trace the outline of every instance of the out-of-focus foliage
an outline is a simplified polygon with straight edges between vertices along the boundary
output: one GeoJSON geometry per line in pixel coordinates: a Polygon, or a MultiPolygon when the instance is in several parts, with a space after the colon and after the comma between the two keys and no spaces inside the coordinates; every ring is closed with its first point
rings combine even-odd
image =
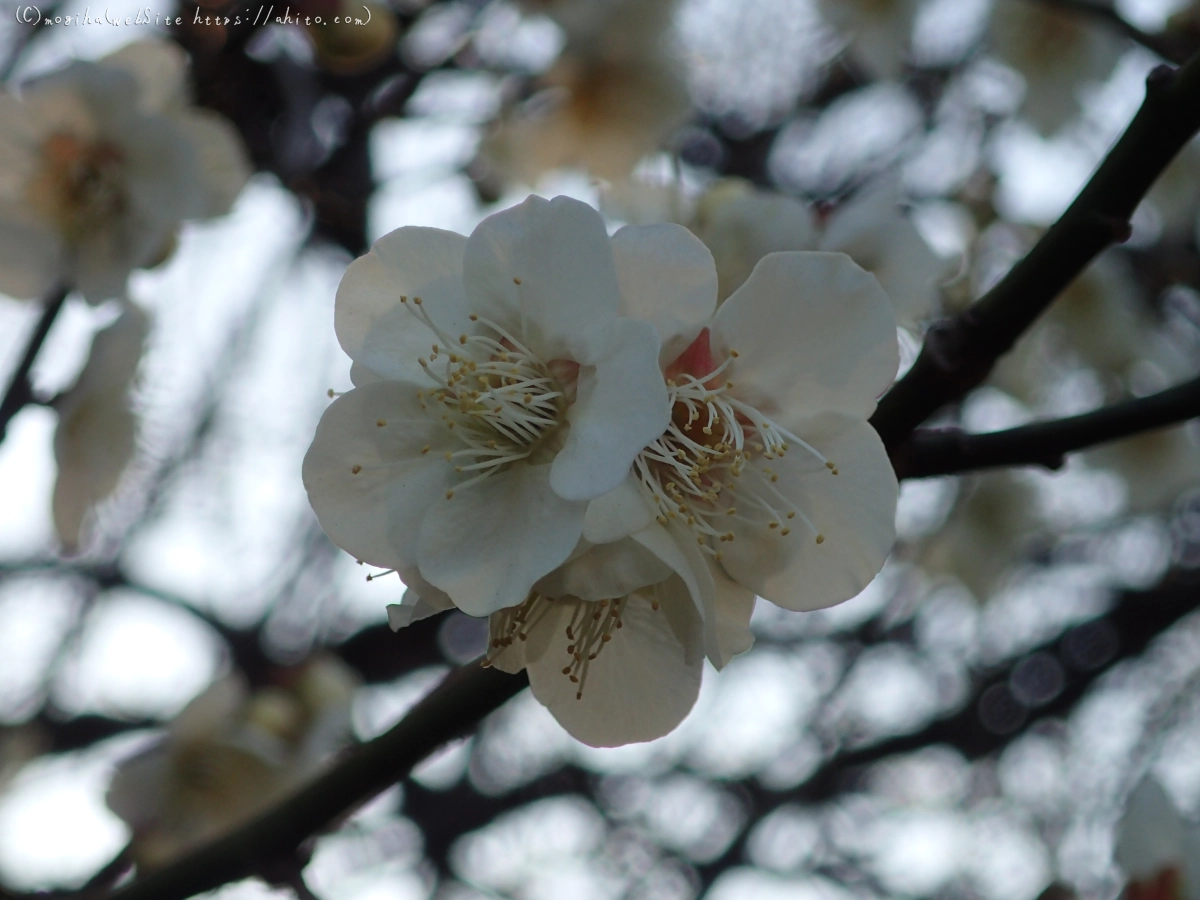
{"type": "MultiPolygon", "coordinates": [[[[453,611],[390,632],[384,609],[404,594],[396,575],[374,579],[322,534],[305,496],[300,465],[329,397],[350,387],[349,364],[333,338],[334,291],[346,267],[372,240],[406,223],[470,232],[483,217],[537,193],[572,195],[602,210],[610,224],[677,221],[709,244],[727,297],[770,250],[841,249],[875,274],[897,306],[904,368],[933,318],[964,308],[1000,279],[1067,205],[1136,109],[1155,56],[1103,18],[1047,0],[653,0],[395,0],[354,5],[305,0],[285,11],[215,2],[152,7],[149,25],[90,25],[97,8],[67,0],[39,13],[62,23],[22,27],[6,7],[1,35],[10,83],[26,99],[74,60],[95,61],[140,38],[179,48],[177,70],[137,73],[176,116],[187,101],[215,132],[237,135],[254,170],[241,193],[240,155],[200,155],[183,165],[189,192],[215,166],[220,203],[148,194],[165,222],[121,261],[120,289],[67,298],[31,371],[32,399],[7,425],[0,460],[0,885],[15,891],[82,885],[168,809],[188,835],[213,833],[289,784],[337,742],[308,747],[320,703],[293,693],[320,654],[333,654],[363,682],[340,708],[361,740],[382,732],[454,666],[484,651],[486,625],[453,611]],[[189,731],[206,699],[243,684],[239,711],[189,731]],[[159,775],[183,747],[189,800],[175,800],[159,775]]],[[[1200,807],[1200,581],[1200,449],[1195,422],[1079,453],[1059,472],[1023,469],[905,482],[896,516],[900,539],[881,575],[856,599],[828,610],[797,614],[760,602],[751,623],[755,648],[704,678],[696,707],[675,732],[655,742],[599,751],[576,742],[526,693],[317,842],[302,877],[318,898],[951,896],[1031,900],[1053,883],[1082,897],[1110,900],[1130,877],[1157,886],[1176,859],[1159,848],[1194,830],[1200,807]],[[1134,853],[1124,837],[1148,805],[1131,791],[1149,774],[1163,789],[1149,821],[1182,816],[1134,853]]],[[[1195,374],[1200,360],[1200,151],[1193,141],[1136,212],[1131,240],[1100,257],[944,423],[985,432],[1146,395],[1195,374]]],[[[0,249],[45,276],[61,260],[22,251],[32,211],[14,161],[30,152],[4,132],[0,249]]],[[[1200,13],[1187,0],[1120,0],[1116,12],[1147,34],[1188,50],[1200,47],[1200,13]]],[[[40,312],[28,289],[0,299],[0,381],[15,369],[40,312]]],[[[213,894],[226,899],[289,896],[292,889],[248,881],[213,894]]]]}

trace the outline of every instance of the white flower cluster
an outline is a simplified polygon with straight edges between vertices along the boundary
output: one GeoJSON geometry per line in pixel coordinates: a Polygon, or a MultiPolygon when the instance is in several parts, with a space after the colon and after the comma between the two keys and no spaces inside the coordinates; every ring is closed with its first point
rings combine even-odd
{"type": "Polygon", "coordinates": [[[119,319],[95,338],[90,357],[76,385],[55,403],[61,419],[54,443],[59,472],[53,503],[55,525],[64,549],[77,549],[87,515],[115,489],[134,452],[137,423],[128,398],[151,324],[146,314],[125,297],[131,270],[158,264],[171,255],[181,222],[227,214],[249,175],[249,164],[234,127],[216,114],[192,107],[187,97],[187,56],[175,43],[148,41],[131,44],[96,62],[77,62],[0,95],[0,292],[23,299],[47,295],[56,287],[75,291],[93,305],[115,298],[123,304],[119,319]]]}
{"type": "Polygon", "coordinates": [[[696,701],[705,656],[718,668],[752,644],[748,624],[756,594],[790,610],[813,610],[850,599],[876,576],[893,543],[897,482],[881,442],[866,420],[899,365],[894,311],[877,281],[841,253],[770,253],[719,308],[713,256],[699,239],[678,224],[627,226],[610,237],[598,212],[575,200],[532,198],[481,223],[470,237],[410,226],[388,234],[349,268],[337,293],[335,325],[356,386],[327,409],[304,463],[304,482],[318,518],[334,542],[364,562],[396,570],[410,589],[392,615],[395,627],[448,607],[490,618],[489,662],[509,672],[527,668],[534,694],[576,738],[599,747],[653,739],[673,730],[696,701]]]}
{"type": "Polygon", "coordinates": [[[132,828],[132,853],[140,866],[156,868],[238,825],[294,789],[334,752],[350,741],[350,710],[357,677],[335,657],[317,656],[297,672],[289,685],[265,687],[251,693],[241,680],[230,676],[213,684],[181,710],[162,739],[119,765],[106,798],[108,806],[132,828]]]}

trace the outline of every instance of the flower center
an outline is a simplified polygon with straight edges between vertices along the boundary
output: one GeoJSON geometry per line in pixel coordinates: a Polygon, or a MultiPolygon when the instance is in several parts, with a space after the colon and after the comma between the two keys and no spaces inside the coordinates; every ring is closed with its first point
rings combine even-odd
{"type": "Polygon", "coordinates": [[[436,385],[431,391],[418,393],[422,408],[437,418],[465,445],[461,450],[447,452],[447,460],[457,460],[456,472],[476,474],[455,488],[464,488],[534,454],[560,425],[580,367],[565,359],[545,362],[499,325],[473,314],[470,318],[491,330],[495,336],[462,334],[454,339],[432,321],[419,297],[400,299],[444,344],[432,344],[430,357],[418,359],[424,371],[436,385]]]}
{"type": "Polygon", "coordinates": [[[819,545],[826,539],[798,506],[775,487],[779,477],[768,463],[783,456],[794,446],[810,454],[836,476],[839,469],[813,447],[732,394],[733,383],[721,377],[739,354],[731,350],[728,358],[713,369],[707,330],[668,372],[668,393],[673,415],[666,432],[641,452],[633,464],[642,487],[656,505],[660,524],[678,520],[693,530],[702,549],[719,561],[721,553],[715,545],[736,539],[728,524],[733,520],[786,537],[797,521],[809,530],[819,545]],[[701,378],[680,369],[698,367],[709,372],[701,378]]]}
{"type": "Polygon", "coordinates": [[[67,134],[59,133],[51,136],[42,145],[41,168],[29,186],[28,199],[32,206],[53,222],[66,242],[77,245],[84,237],[111,226],[112,221],[123,213],[128,205],[123,154],[114,144],[103,141],[89,141],[67,134]]]}
{"type": "MultiPolygon", "coordinates": [[[[574,597],[552,598],[534,592],[519,606],[503,610],[490,617],[490,641],[485,666],[517,640],[524,641],[555,605],[569,604],[572,608],[571,619],[565,630],[567,662],[561,672],[577,687],[576,698],[581,700],[590,665],[623,626],[622,614],[629,598],[623,597],[610,600],[584,601],[574,597]]],[[[659,601],[651,599],[651,609],[659,610],[659,601]]]]}

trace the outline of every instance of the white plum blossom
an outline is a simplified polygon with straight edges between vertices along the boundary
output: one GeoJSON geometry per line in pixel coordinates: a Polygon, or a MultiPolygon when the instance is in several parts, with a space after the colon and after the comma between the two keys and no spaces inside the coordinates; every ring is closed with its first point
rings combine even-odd
{"type": "Polygon", "coordinates": [[[1150,775],[1142,780],[1129,797],[1125,813],[1118,827],[1115,857],[1129,880],[1123,895],[1130,900],[1200,900],[1200,826],[1185,822],[1160,784],[1150,775]]]}
{"type": "Polygon", "coordinates": [[[127,305],[117,320],[95,336],[88,359],[75,385],[54,403],[60,417],[53,445],[58,471],[52,502],[54,526],[64,548],[69,552],[78,548],[86,519],[94,508],[113,492],[135,452],[137,421],[131,405],[131,389],[150,326],[148,315],[134,305],[127,305]]]}
{"type": "MultiPolygon", "coordinates": [[[[527,670],[533,694],[572,736],[590,746],[607,747],[656,739],[672,731],[693,707],[699,692],[705,656],[719,669],[754,643],[748,625],[756,596],[719,573],[712,573],[716,594],[710,608],[716,614],[715,643],[706,640],[704,619],[695,601],[694,588],[647,548],[669,557],[673,550],[670,539],[653,527],[633,538],[593,546],[582,540],[579,554],[568,564],[542,581],[522,605],[491,614],[486,663],[509,673],[527,670]]],[[[394,630],[447,608],[437,600],[426,602],[410,587],[401,604],[388,606],[389,620],[394,630]]]]}
{"type": "MultiPolygon", "coordinates": [[[[638,456],[622,498],[615,494],[592,505],[608,507],[604,523],[609,539],[655,523],[671,538],[669,544],[645,544],[685,579],[703,613],[709,655],[718,655],[720,619],[714,604],[724,577],[785,609],[812,610],[840,603],[858,594],[877,575],[894,542],[898,484],[881,441],[867,420],[899,365],[893,308],[874,278],[841,253],[773,252],[758,263],[748,280],[705,321],[685,329],[659,318],[672,416],[668,428],[638,456]],[[696,335],[678,356],[668,353],[690,335],[696,335]],[[640,512],[631,499],[636,492],[644,500],[640,512]]],[[[712,285],[716,273],[697,256],[688,280],[712,285]]],[[[598,541],[599,524],[584,536],[598,541]]],[[[708,309],[715,307],[715,292],[707,294],[708,309]]]]}
{"type": "Polygon", "coordinates": [[[875,78],[892,79],[900,75],[911,51],[910,42],[915,18],[919,5],[918,0],[820,0],[819,6],[823,16],[847,35],[850,41],[849,54],[853,62],[875,78]]]}
{"type": "Polygon", "coordinates": [[[753,643],[747,626],[757,594],[790,609],[815,609],[848,600],[875,578],[893,543],[897,482],[881,441],[866,420],[899,365],[894,313],[878,282],[841,253],[771,253],[718,310],[714,259],[702,242],[679,224],[627,226],[608,239],[595,212],[573,201],[532,198],[521,207],[486,220],[468,241],[430,230],[400,229],[349,269],[338,297],[338,337],[355,361],[355,388],[327,410],[305,464],[305,479],[318,517],[334,541],[362,559],[398,570],[410,589],[388,615],[394,628],[454,606],[474,615],[490,615],[489,662],[507,671],[528,670],[534,694],[576,738],[598,747],[654,739],[676,727],[694,703],[705,657],[719,668],[753,643]],[[606,370],[607,345],[601,340],[584,360],[582,326],[604,312],[618,340],[620,372],[606,370]],[[536,449],[492,434],[516,422],[534,427],[536,449]],[[507,377],[522,379],[508,420],[507,377]],[[434,357],[413,363],[407,356],[428,346],[434,357]]]}
{"type": "Polygon", "coordinates": [[[653,326],[619,314],[626,290],[643,289],[642,270],[627,265],[623,241],[609,238],[598,213],[576,200],[533,198],[487,219],[469,237],[429,228],[401,228],[381,239],[347,270],[337,294],[335,323],[338,339],[353,361],[354,389],[336,400],[323,416],[303,466],[304,481],[320,523],[336,544],[363,561],[395,570],[427,600],[447,599],[469,614],[484,615],[523,603],[536,583],[572,556],[583,533],[589,501],[613,490],[625,479],[636,454],[666,428],[670,412],[658,361],[660,346],[653,326]]]}
{"type": "Polygon", "coordinates": [[[133,44],[97,62],[74,62],[66,68],[23,84],[17,91],[0,91],[0,291],[22,299],[43,295],[56,283],[68,283],[92,303],[123,295],[130,270],[155,264],[171,253],[176,230],[183,220],[209,218],[227,213],[249,173],[245,153],[233,128],[216,114],[191,108],[186,99],[186,55],[178,46],[164,41],[133,44]]]}
{"type": "Polygon", "coordinates": [[[1059,8],[1034,0],[997,0],[993,5],[990,33],[992,49],[1002,61],[1020,73],[1025,82],[1026,90],[1022,110],[1043,134],[1052,133],[1078,112],[1080,87],[1107,77],[1121,53],[1121,43],[1109,30],[1072,10],[1059,8]]]}
{"type": "Polygon", "coordinates": [[[180,712],[161,740],[119,764],[106,797],[107,805],[132,828],[132,853],[139,866],[157,868],[232,829],[289,793],[350,739],[350,709],[358,677],[336,658],[320,655],[305,665],[285,687],[266,687],[251,693],[242,680],[231,676],[214,683],[180,712]]]}

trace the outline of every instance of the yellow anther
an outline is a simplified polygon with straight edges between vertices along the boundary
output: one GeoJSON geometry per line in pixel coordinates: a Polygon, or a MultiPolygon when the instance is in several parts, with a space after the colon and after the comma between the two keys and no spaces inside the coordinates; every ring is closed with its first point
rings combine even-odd
{"type": "Polygon", "coordinates": [[[817,544],[822,544],[825,540],[825,536],[822,534],[818,534],[815,540],[817,544]]]}
{"type": "Polygon", "coordinates": [[[522,283],[521,279],[517,277],[513,277],[513,283],[516,285],[521,285],[522,283]]]}
{"type": "Polygon", "coordinates": [[[447,500],[452,499],[454,495],[454,491],[452,489],[445,492],[445,497],[447,500]]]}
{"type": "Polygon", "coordinates": [[[377,427],[384,427],[387,425],[387,421],[384,419],[379,419],[376,423],[377,427]]]}
{"type": "Polygon", "coordinates": [[[462,334],[459,338],[460,345],[464,345],[468,343],[468,338],[466,334],[462,334]]]}
{"type": "Polygon", "coordinates": [[[357,464],[353,466],[351,470],[353,474],[358,475],[362,470],[362,466],[357,464]]]}

